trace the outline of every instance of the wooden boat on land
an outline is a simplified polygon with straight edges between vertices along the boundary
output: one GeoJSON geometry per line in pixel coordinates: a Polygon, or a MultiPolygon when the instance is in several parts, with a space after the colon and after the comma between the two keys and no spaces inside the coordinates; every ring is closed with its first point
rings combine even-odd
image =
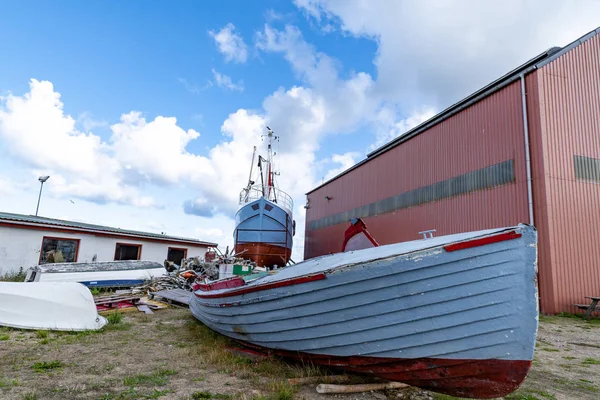
{"type": "Polygon", "coordinates": [[[197,283],[190,304],[190,310],[196,318],[212,329],[250,347],[290,358],[341,369],[351,373],[371,375],[455,396],[475,398],[501,397],[515,390],[528,374],[534,352],[538,323],[537,280],[537,231],[527,224],[513,227],[443,236],[328,255],[308,260],[253,279],[237,277],[205,284],[197,283]]]}
{"type": "Polygon", "coordinates": [[[107,324],[107,320],[99,315],[92,295],[89,289],[82,284],[69,282],[31,283],[9,282],[0,282],[0,326],[5,326],[24,329],[75,331],[96,330],[100,329],[107,324]]]}
{"type": "Polygon", "coordinates": [[[120,260],[118,261],[104,261],[73,263],[53,263],[40,265],[29,268],[26,272],[25,282],[77,282],[89,287],[128,287],[142,284],[154,278],[160,277],[166,274],[166,270],[164,266],[156,262],[140,260],[120,260]]]}

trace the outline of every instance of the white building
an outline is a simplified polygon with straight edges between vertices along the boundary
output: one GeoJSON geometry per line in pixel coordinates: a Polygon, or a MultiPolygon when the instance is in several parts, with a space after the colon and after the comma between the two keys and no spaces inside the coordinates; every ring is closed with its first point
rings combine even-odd
{"type": "Polygon", "coordinates": [[[162,263],[166,260],[173,261],[178,264],[184,258],[198,256],[203,259],[209,247],[216,247],[217,244],[194,239],[170,236],[159,234],[135,231],[70,221],[66,221],[42,217],[6,213],[0,212],[0,275],[10,272],[18,271],[21,266],[25,270],[32,266],[55,261],[74,262],[124,260],[144,260],[162,263]]]}

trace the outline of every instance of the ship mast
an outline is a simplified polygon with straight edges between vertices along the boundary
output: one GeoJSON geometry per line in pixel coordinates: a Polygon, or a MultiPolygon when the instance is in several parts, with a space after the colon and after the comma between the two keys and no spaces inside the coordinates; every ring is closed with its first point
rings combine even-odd
{"type": "Polygon", "coordinates": [[[267,163],[267,183],[266,198],[270,199],[271,190],[274,188],[274,177],[275,173],[273,170],[273,156],[274,156],[272,148],[272,144],[273,140],[277,140],[280,138],[277,136],[275,136],[273,130],[267,126],[267,138],[268,142],[267,163]]]}

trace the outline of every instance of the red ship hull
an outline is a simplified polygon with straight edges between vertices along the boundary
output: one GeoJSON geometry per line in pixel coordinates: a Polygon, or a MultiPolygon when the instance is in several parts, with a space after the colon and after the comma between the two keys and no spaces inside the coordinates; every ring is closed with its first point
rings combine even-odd
{"type": "Polygon", "coordinates": [[[235,245],[235,254],[243,253],[239,257],[250,260],[256,263],[257,266],[266,267],[270,268],[276,265],[279,267],[285,266],[291,257],[291,249],[266,243],[243,243],[235,245]]]}
{"type": "Polygon", "coordinates": [[[496,398],[505,396],[516,390],[526,378],[532,364],[531,360],[469,359],[453,359],[431,358],[412,359],[368,357],[360,356],[344,357],[312,354],[269,349],[254,345],[247,342],[239,341],[243,345],[257,350],[264,353],[274,354],[281,357],[298,361],[307,362],[354,374],[373,376],[392,381],[400,382],[423,389],[458,397],[477,398],[496,398]]]}

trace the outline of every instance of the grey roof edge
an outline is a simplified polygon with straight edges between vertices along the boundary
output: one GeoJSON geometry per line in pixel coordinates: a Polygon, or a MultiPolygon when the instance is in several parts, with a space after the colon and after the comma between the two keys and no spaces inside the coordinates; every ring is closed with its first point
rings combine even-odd
{"type": "Polygon", "coordinates": [[[94,232],[124,236],[129,236],[135,238],[167,241],[203,245],[209,247],[218,247],[217,243],[203,241],[198,239],[172,236],[148,232],[137,231],[79,222],[29,215],[0,212],[0,222],[34,226],[46,226],[49,228],[58,228],[56,229],[66,228],[86,233],[94,233],[94,232]]]}
{"type": "Polygon", "coordinates": [[[567,45],[563,47],[552,47],[485,86],[443,110],[434,116],[394,139],[371,152],[367,154],[367,157],[354,165],[305,193],[306,196],[312,193],[369,161],[408,140],[425,131],[461,111],[475,103],[480,101],[517,80],[522,74],[525,75],[548,64],[579,45],[592,38],[600,34],[600,26],[596,29],[591,31],[567,45]]]}

